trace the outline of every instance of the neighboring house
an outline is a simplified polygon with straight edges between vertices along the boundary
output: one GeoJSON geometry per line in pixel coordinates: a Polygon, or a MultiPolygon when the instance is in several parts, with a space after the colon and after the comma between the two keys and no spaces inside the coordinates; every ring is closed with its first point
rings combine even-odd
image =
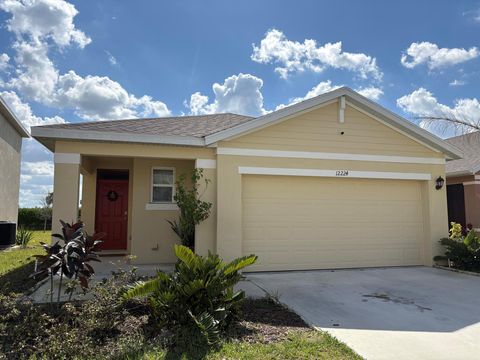
{"type": "Polygon", "coordinates": [[[108,233],[104,246],[110,253],[136,255],[138,263],[171,263],[175,261],[171,246],[179,241],[166,222],[178,216],[178,209],[173,200],[175,178],[196,168],[202,168],[211,182],[202,198],[214,204],[211,217],[197,227],[195,249],[200,255],[211,251],[229,259],[254,252],[260,259],[252,270],[283,270],[432,264],[432,257],[440,251],[438,240],[447,234],[447,208],[445,187],[436,191],[436,178],[445,176],[445,159],[458,159],[462,154],[453,146],[347,88],[341,88],[257,118],[227,114],[53,125],[33,128],[33,136],[55,153],[53,224],[58,227],[58,219],[75,220],[78,214],[79,174],[83,175],[82,218],[89,231],[102,230],[108,233]]]}
{"type": "Polygon", "coordinates": [[[29,134],[0,96],[0,222],[17,222],[18,214],[20,173],[22,138],[28,138],[29,134]]]}
{"type": "Polygon", "coordinates": [[[446,140],[448,143],[453,145],[463,152],[463,158],[447,162],[446,166],[447,188],[448,208],[449,222],[456,222],[464,225],[471,224],[475,229],[480,229],[480,131],[468,134],[454,137],[446,140]]]}

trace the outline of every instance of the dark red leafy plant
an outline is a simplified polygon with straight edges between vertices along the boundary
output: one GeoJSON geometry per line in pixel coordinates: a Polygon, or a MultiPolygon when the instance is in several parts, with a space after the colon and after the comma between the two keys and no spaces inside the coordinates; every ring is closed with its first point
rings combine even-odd
{"type": "MultiPolygon", "coordinates": [[[[87,290],[89,286],[88,284],[90,279],[95,272],[89,262],[94,261],[100,262],[97,252],[100,251],[101,239],[107,234],[103,233],[97,233],[90,235],[85,231],[83,222],[79,222],[72,224],[66,223],[60,219],[62,226],[62,234],[52,234],[53,238],[60,239],[51,245],[40,243],[46,252],[46,255],[37,255],[37,266],[36,270],[30,277],[35,277],[48,274],[50,278],[50,302],[53,302],[53,278],[56,274],[60,276],[57,298],[57,304],[60,300],[60,296],[64,276],[68,278],[77,281],[83,291],[87,290]]],[[[71,286],[67,288],[66,292],[70,292],[69,301],[71,299],[75,286],[71,286]]]]}

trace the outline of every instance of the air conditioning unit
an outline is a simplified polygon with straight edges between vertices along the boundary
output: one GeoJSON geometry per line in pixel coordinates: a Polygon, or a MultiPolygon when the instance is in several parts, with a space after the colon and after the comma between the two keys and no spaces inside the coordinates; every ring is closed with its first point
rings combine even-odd
{"type": "Polygon", "coordinates": [[[12,222],[2,221],[0,221],[0,248],[3,248],[11,246],[15,244],[16,226],[16,224],[12,222]]]}

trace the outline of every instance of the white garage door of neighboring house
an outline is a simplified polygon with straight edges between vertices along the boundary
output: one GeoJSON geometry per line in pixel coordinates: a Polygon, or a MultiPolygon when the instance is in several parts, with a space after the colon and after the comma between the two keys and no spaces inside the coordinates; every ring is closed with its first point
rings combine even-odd
{"type": "Polygon", "coordinates": [[[259,256],[258,262],[251,271],[343,268],[385,266],[418,265],[423,263],[424,218],[423,216],[421,182],[410,180],[387,180],[244,175],[242,181],[243,213],[243,235],[242,250],[245,255],[253,253],[259,256]]]}

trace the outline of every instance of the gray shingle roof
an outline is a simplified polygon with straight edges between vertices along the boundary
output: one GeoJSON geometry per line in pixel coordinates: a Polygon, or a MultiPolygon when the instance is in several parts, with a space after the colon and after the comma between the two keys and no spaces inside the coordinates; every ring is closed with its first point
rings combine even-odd
{"type": "Polygon", "coordinates": [[[480,171],[480,132],[475,132],[446,139],[447,142],[461,150],[463,153],[463,158],[461,159],[449,161],[446,164],[446,171],[447,175],[452,175],[456,173],[465,173],[474,174],[480,171]]]}
{"type": "Polygon", "coordinates": [[[157,118],[117,120],[88,122],[48,125],[41,128],[94,131],[120,133],[142,134],[155,135],[190,136],[201,138],[246,122],[255,119],[252,117],[229,113],[222,113],[209,115],[169,117],[157,118]]]}

